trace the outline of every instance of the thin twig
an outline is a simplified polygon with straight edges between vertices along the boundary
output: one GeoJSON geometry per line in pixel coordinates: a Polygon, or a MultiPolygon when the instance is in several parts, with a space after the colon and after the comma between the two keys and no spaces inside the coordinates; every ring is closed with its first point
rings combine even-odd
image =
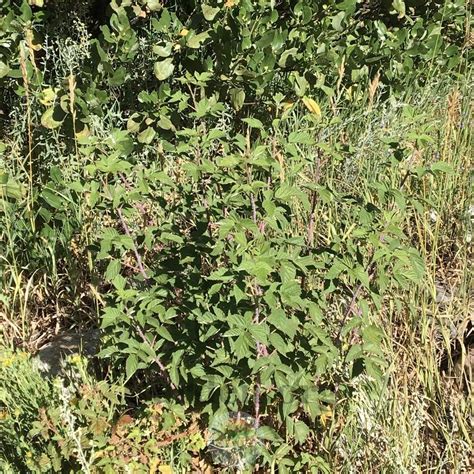
{"type": "MultiPolygon", "coordinates": [[[[149,279],[144,268],[141,257],[138,251],[134,240],[132,236],[129,228],[124,218],[120,208],[118,208],[117,211],[123,228],[127,236],[132,240],[133,244],[133,248],[137,262],[138,267],[140,272],[143,276],[146,281],[150,280],[149,279]]],[[[153,359],[158,366],[163,376],[172,389],[174,391],[178,390],[171,380],[167,370],[159,358],[156,355],[153,359]]],[[[151,345],[139,324],[136,324],[135,327],[139,335],[145,344],[153,350],[151,345]]]]}
{"type": "Polygon", "coordinates": [[[132,239],[133,245],[133,249],[137,262],[138,267],[140,272],[146,281],[150,280],[149,279],[144,268],[144,267],[141,256],[139,253],[134,240],[132,236],[129,228],[124,218],[120,207],[116,210],[118,214],[123,228],[127,236],[132,239]]]}
{"type": "MultiPolygon", "coordinates": [[[[259,373],[257,373],[257,377],[255,389],[254,402],[255,421],[254,424],[255,429],[259,428],[260,420],[260,396],[261,390],[259,373]]],[[[261,289],[257,283],[255,286],[255,310],[253,324],[260,324],[260,310],[259,305],[258,298],[261,294],[261,289]]],[[[258,227],[257,212],[254,194],[251,192],[250,197],[252,209],[252,216],[254,224],[258,227]]],[[[257,354],[257,358],[260,358],[262,356],[268,355],[267,349],[265,345],[259,342],[256,343],[257,354]]]]}
{"type": "Polygon", "coordinates": [[[317,192],[313,190],[312,194],[311,205],[310,217],[308,226],[307,237],[307,243],[308,249],[314,247],[314,236],[315,214],[315,210],[317,202],[317,192]]]}
{"type": "MultiPolygon", "coordinates": [[[[161,361],[157,355],[153,359],[154,361],[158,366],[161,372],[163,377],[173,390],[176,391],[177,389],[173,382],[171,380],[168,373],[166,368],[161,361]]],[[[145,343],[152,349],[151,345],[146,336],[139,325],[136,325],[136,329],[143,341],[145,343]]]]}
{"type": "Polygon", "coordinates": [[[353,311],[353,307],[356,300],[362,287],[362,283],[359,283],[359,284],[356,288],[350,301],[347,305],[345,310],[343,316],[338,333],[336,339],[336,344],[340,344],[340,338],[347,319],[353,311]]]}

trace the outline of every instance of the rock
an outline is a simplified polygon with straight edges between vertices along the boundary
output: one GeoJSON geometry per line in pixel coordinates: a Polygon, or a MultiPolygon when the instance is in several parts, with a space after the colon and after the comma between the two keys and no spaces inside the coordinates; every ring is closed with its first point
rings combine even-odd
{"type": "Polygon", "coordinates": [[[436,297],[436,303],[444,304],[448,304],[453,301],[453,295],[450,289],[448,288],[442,283],[438,280],[435,281],[436,297]]]}
{"type": "Polygon", "coordinates": [[[40,349],[34,358],[34,361],[40,370],[49,376],[54,376],[60,374],[64,365],[63,363],[67,356],[74,354],[80,354],[89,357],[95,356],[98,352],[100,340],[100,330],[94,329],[81,333],[74,332],[64,333],[57,336],[51,341],[40,349]]]}

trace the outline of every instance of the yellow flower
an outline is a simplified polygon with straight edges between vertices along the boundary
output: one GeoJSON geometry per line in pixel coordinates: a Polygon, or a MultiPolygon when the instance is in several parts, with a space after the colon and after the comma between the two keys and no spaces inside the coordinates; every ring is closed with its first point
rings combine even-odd
{"type": "Polygon", "coordinates": [[[185,28],[184,28],[180,31],[179,35],[183,37],[187,36],[189,32],[189,30],[185,28]]]}
{"type": "Polygon", "coordinates": [[[71,356],[69,360],[70,360],[70,363],[74,365],[78,365],[80,364],[82,360],[80,355],[79,354],[75,354],[71,356]]]}
{"type": "Polygon", "coordinates": [[[16,357],[12,356],[7,358],[3,357],[0,361],[1,365],[4,367],[8,367],[12,365],[15,360],[15,358],[16,357]]]}
{"type": "Polygon", "coordinates": [[[333,417],[333,412],[331,408],[330,407],[326,407],[328,408],[320,415],[320,420],[323,427],[326,427],[327,421],[333,417]]]}

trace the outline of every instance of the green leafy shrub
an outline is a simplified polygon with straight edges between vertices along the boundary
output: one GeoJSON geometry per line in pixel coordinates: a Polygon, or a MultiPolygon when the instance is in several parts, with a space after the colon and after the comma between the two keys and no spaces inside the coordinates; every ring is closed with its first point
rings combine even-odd
{"type": "MultiPolygon", "coordinates": [[[[319,2],[248,0],[170,2],[115,0],[102,12],[100,29],[93,16],[92,2],[33,1],[2,3],[0,25],[0,85],[9,117],[1,120],[0,209],[2,259],[0,274],[8,289],[1,297],[11,313],[27,314],[27,298],[39,275],[48,295],[57,291],[69,301],[50,320],[98,324],[103,330],[102,360],[135,391],[165,397],[202,411],[213,423],[230,412],[251,412],[255,422],[249,438],[261,440],[261,462],[283,470],[331,469],[323,459],[308,454],[338,401],[351,395],[353,382],[363,372],[380,383],[387,374],[383,329],[373,324],[374,316],[405,304],[400,294],[422,281],[425,267],[413,239],[405,233],[407,219],[422,216],[430,205],[422,194],[428,180],[436,183],[451,167],[430,158],[413,165],[421,149],[432,157],[441,147],[435,131],[402,102],[406,88],[432,79],[435,74],[463,74],[471,51],[464,37],[468,7],[463,0],[440,2],[384,2],[379,13],[355,0],[319,2]],[[378,96],[386,98],[406,127],[395,128],[383,111],[372,114],[378,96]],[[373,162],[363,161],[362,153],[370,151],[373,162]],[[17,288],[28,282],[22,299],[17,288]]],[[[47,459],[55,469],[64,457],[77,470],[85,465],[78,453],[56,452],[47,459]]],[[[14,340],[27,332],[24,317],[12,330],[14,340]]],[[[43,382],[45,392],[56,398],[53,388],[43,382]]]]}
{"type": "Polygon", "coordinates": [[[3,472],[123,472],[124,466],[133,467],[134,472],[170,472],[171,468],[190,465],[192,452],[198,452],[206,445],[196,423],[186,417],[183,408],[175,403],[157,400],[150,403],[132,416],[125,412],[125,389],[119,384],[111,384],[104,381],[97,382],[87,371],[87,361],[79,356],[72,356],[69,365],[69,376],[65,379],[47,380],[39,371],[26,353],[3,351],[0,360],[0,465],[3,472]]]}

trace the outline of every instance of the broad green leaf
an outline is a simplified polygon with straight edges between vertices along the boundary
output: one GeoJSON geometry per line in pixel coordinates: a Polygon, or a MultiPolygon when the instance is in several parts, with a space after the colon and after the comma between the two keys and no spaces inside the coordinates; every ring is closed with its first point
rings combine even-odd
{"type": "Polygon", "coordinates": [[[41,195],[46,202],[52,207],[56,209],[60,209],[64,208],[64,203],[62,198],[58,193],[53,190],[48,189],[44,189],[41,195]]]}
{"type": "Polygon", "coordinates": [[[243,118],[242,121],[246,123],[252,128],[263,129],[263,123],[259,120],[258,119],[249,117],[250,118],[243,118]]]}
{"type": "Polygon", "coordinates": [[[404,1],[402,0],[393,0],[392,5],[393,7],[399,15],[399,18],[403,18],[405,16],[406,12],[406,6],[404,1]]]}
{"type": "Polygon", "coordinates": [[[296,131],[290,133],[288,139],[289,143],[293,143],[310,145],[314,144],[315,140],[314,139],[308,132],[302,131],[296,131]]]}
{"type": "Polygon", "coordinates": [[[272,333],[269,337],[270,344],[279,352],[284,355],[286,355],[288,351],[289,350],[287,345],[281,336],[277,333],[272,333]]]}
{"type": "Polygon", "coordinates": [[[59,114],[57,110],[53,107],[51,107],[44,112],[41,118],[41,124],[46,128],[50,129],[54,129],[60,127],[62,123],[62,119],[59,118],[59,114]]]}
{"type": "Polygon", "coordinates": [[[230,167],[232,168],[240,164],[241,160],[242,159],[238,156],[234,155],[227,155],[229,156],[225,156],[218,160],[218,166],[221,167],[230,167]]]}
{"type": "Polygon", "coordinates": [[[33,13],[31,8],[27,1],[23,1],[21,4],[20,10],[22,14],[22,20],[26,22],[30,21],[32,19],[33,13]]]}
{"type": "Polygon", "coordinates": [[[257,261],[251,270],[251,274],[255,275],[260,282],[265,282],[272,271],[272,267],[267,263],[263,261],[257,261]]]}
{"type": "Polygon", "coordinates": [[[165,116],[161,116],[160,119],[157,124],[158,124],[159,127],[165,130],[175,130],[174,124],[172,122],[169,118],[165,116]]]}
{"type": "Polygon", "coordinates": [[[201,7],[204,16],[207,21],[212,21],[220,10],[220,8],[218,7],[213,7],[207,4],[202,4],[201,7]]]}
{"type": "Polygon", "coordinates": [[[117,324],[122,314],[120,310],[118,308],[112,307],[107,307],[104,311],[104,313],[102,317],[101,328],[105,329],[113,325],[117,324]]]}
{"type": "Polygon", "coordinates": [[[203,32],[193,36],[187,40],[187,46],[193,49],[198,49],[202,44],[205,40],[209,38],[209,33],[207,32],[203,32]]]}
{"type": "Polygon", "coordinates": [[[164,58],[168,58],[172,53],[172,49],[173,45],[170,41],[163,46],[164,45],[157,45],[153,46],[153,52],[159,56],[164,58]]]}
{"type": "MultiPolygon", "coordinates": [[[[8,178],[7,173],[2,175],[2,181],[5,181],[7,178],[7,182],[0,183],[0,198],[5,198],[5,197],[13,199],[18,200],[25,194],[25,189],[16,181],[8,178]]],[[[2,203],[0,203],[0,213],[3,208],[1,207],[2,203]]]]}
{"type": "Polygon", "coordinates": [[[235,354],[238,360],[247,357],[251,355],[250,349],[252,341],[248,333],[243,333],[236,339],[233,345],[235,354]]]}
{"type": "Polygon", "coordinates": [[[350,271],[351,274],[359,281],[363,284],[365,288],[369,288],[370,284],[370,280],[366,270],[361,266],[359,265],[350,271]]]}
{"type": "Polygon", "coordinates": [[[154,73],[158,80],[163,81],[170,77],[173,72],[175,67],[173,63],[173,58],[168,58],[161,61],[155,62],[154,67],[154,73]]]}
{"type": "Polygon", "coordinates": [[[291,59],[296,59],[296,56],[298,52],[298,48],[292,48],[283,52],[281,56],[280,57],[278,64],[280,67],[285,68],[287,64],[288,59],[293,58],[291,59]]]}
{"type": "Polygon", "coordinates": [[[433,172],[438,172],[445,173],[449,175],[455,174],[454,173],[453,166],[446,162],[440,161],[438,161],[431,165],[430,170],[433,172]]]}
{"type": "Polygon", "coordinates": [[[310,432],[309,428],[303,421],[299,420],[295,420],[294,425],[295,438],[298,443],[301,444],[305,442],[310,432]]]}
{"type": "Polygon", "coordinates": [[[167,328],[164,326],[160,326],[162,327],[156,327],[155,329],[159,336],[171,342],[174,342],[174,340],[167,328]]]}
{"type": "Polygon", "coordinates": [[[163,8],[163,4],[162,0],[146,0],[146,5],[151,12],[152,10],[152,12],[161,10],[163,8]]]}
{"type": "Polygon", "coordinates": [[[1,61],[0,62],[0,79],[6,76],[10,71],[10,69],[8,65],[1,61]]]}
{"type": "Polygon", "coordinates": [[[127,379],[130,379],[135,373],[138,368],[138,358],[137,354],[131,354],[127,357],[126,364],[126,375],[127,379]]]}
{"type": "Polygon", "coordinates": [[[162,232],[160,236],[162,238],[161,239],[170,241],[175,242],[179,244],[182,244],[184,241],[182,237],[178,235],[170,233],[171,232],[162,232]]]}
{"type": "Polygon", "coordinates": [[[138,133],[140,128],[141,121],[138,121],[139,117],[140,118],[139,114],[134,113],[127,121],[127,130],[130,132],[134,133],[138,133]]]}
{"type": "Polygon", "coordinates": [[[332,18],[332,28],[338,32],[342,32],[343,30],[342,22],[343,22],[346,16],[345,12],[341,11],[336,15],[332,18]]]}
{"type": "Polygon", "coordinates": [[[373,343],[378,345],[382,340],[383,338],[383,333],[381,329],[374,325],[369,325],[362,330],[362,335],[364,342],[373,343]]]}
{"type": "Polygon", "coordinates": [[[269,426],[263,425],[265,426],[260,426],[257,431],[258,440],[259,439],[268,441],[272,441],[276,442],[281,441],[281,438],[274,429],[269,426]]]}
{"type": "Polygon", "coordinates": [[[269,327],[265,324],[252,324],[249,329],[251,334],[257,342],[264,343],[262,344],[267,344],[268,328],[269,327]]]}
{"type": "Polygon", "coordinates": [[[294,187],[286,183],[283,183],[282,185],[278,187],[275,193],[275,198],[286,202],[289,201],[292,196],[294,196],[296,189],[295,191],[294,187]]]}
{"type": "Polygon", "coordinates": [[[362,357],[363,353],[362,346],[359,344],[353,344],[350,348],[346,356],[346,362],[350,362],[361,357],[362,357]]]}
{"type": "Polygon", "coordinates": [[[298,73],[295,77],[295,92],[296,92],[298,96],[303,97],[306,93],[307,90],[309,86],[308,82],[305,77],[301,76],[298,73]]]}
{"type": "Polygon", "coordinates": [[[119,273],[121,268],[121,264],[120,260],[116,259],[110,261],[107,267],[105,274],[105,278],[109,280],[113,280],[119,273]]]}
{"type": "Polygon", "coordinates": [[[341,261],[342,260],[336,259],[334,263],[329,270],[326,275],[325,278],[331,280],[337,278],[343,271],[347,270],[347,269],[346,265],[341,261]]]}
{"type": "Polygon", "coordinates": [[[241,89],[234,88],[230,90],[230,95],[234,109],[238,111],[239,110],[241,109],[245,101],[245,90],[241,89]]]}
{"type": "Polygon", "coordinates": [[[146,144],[150,144],[153,140],[156,134],[155,130],[151,127],[147,127],[146,129],[141,132],[138,136],[138,141],[141,143],[146,144]]]}
{"type": "Polygon", "coordinates": [[[288,335],[292,339],[295,337],[299,323],[296,318],[291,318],[287,317],[283,309],[277,309],[272,311],[268,317],[268,322],[281,332],[288,335]]]}

